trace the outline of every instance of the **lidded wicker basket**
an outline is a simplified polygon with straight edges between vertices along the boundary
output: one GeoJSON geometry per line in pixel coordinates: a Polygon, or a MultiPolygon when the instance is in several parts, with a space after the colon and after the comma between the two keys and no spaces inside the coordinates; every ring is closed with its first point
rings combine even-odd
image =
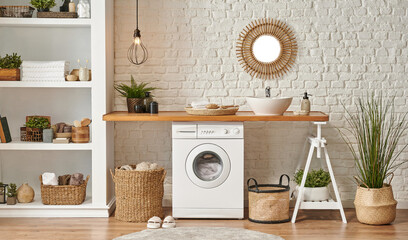
{"type": "Polygon", "coordinates": [[[289,184],[290,180],[288,175],[284,174],[280,176],[279,184],[258,184],[256,180],[252,178],[248,179],[247,183],[248,187],[249,213],[249,219],[251,222],[262,223],[282,223],[290,221],[289,210],[289,199],[290,201],[289,192],[290,189],[289,184]],[[288,185],[282,185],[282,180],[285,175],[288,181],[288,185]],[[253,185],[249,185],[251,180],[256,184],[253,185]]]}
{"type": "Polygon", "coordinates": [[[43,185],[42,180],[42,176],[39,177],[41,184],[41,193],[42,203],[46,205],[78,205],[82,204],[85,200],[86,196],[86,191],[87,183],[90,177],[89,174],[84,182],[80,185],[59,185],[55,186],[51,185],[43,185]]]}
{"type": "MultiPolygon", "coordinates": [[[[162,168],[158,170],[137,171],[133,170],[121,170],[117,167],[114,175],[111,170],[112,177],[115,184],[116,206],[115,217],[117,220],[131,222],[145,222],[153,216],[164,217],[162,202],[164,191],[163,183],[167,172],[162,168]]],[[[130,165],[134,168],[136,166],[130,165]]]]}

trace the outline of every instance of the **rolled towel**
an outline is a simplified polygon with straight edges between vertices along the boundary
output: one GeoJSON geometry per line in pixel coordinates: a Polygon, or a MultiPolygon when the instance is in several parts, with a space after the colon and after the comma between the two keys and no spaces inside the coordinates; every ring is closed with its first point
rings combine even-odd
{"type": "Polygon", "coordinates": [[[150,166],[150,163],[146,162],[144,162],[137,164],[137,165],[135,170],[138,171],[145,171],[149,170],[150,166]]]}
{"type": "Polygon", "coordinates": [[[66,73],[63,71],[47,72],[49,71],[43,72],[31,72],[23,71],[22,77],[35,78],[54,78],[65,77],[66,73]]]}
{"type": "Polygon", "coordinates": [[[58,180],[56,175],[57,174],[53,173],[46,172],[42,174],[42,179],[43,185],[51,185],[55,186],[58,185],[58,180]]]}
{"type": "Polygon", "coordinates": [[[206,105],[210,103],[206,100],[201,100],[203,101],[193,101],[191,104],[191,106],[195,109],[206,109],[206,105]]]}
{"type": "Polygon", "coordinates": [[[120,170],[133,170],[133,168],[129,165],[124,165],[120,167],[120,170]]]}
{"type": "Polygon", "coordinates": [[[157,163],[153,163],[151,164],[150,165],[149,170],[155,170],[159,169],[159,167],[157,163]]]}
{"type": "Polygon", "coordinates": [[[80,185],[82,184],[84,180],[83,179],[83,174],[79,173],[74,173],[73,175],[72,173],[70,180],[69,185],[80,185]]]}
{"type": "Polygon", "coordinates": [[[70,180],[71,176],[72,175],[68,174],[66,175],[60,176],[58,177],[58,181],[59,185],[69,185],[70,180]]]}

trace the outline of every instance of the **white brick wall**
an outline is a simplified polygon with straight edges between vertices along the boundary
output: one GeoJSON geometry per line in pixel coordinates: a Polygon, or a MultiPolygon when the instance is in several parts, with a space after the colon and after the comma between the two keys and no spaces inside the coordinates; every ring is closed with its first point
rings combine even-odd
{"type": "MultiPolygon", "coordinates": [[[[406,80],[408,56],[407,44],[408,36],[408,0],[342,0],[332,1],[318,0],[314,1],[242,0],[160,0],[140,1],[140,27],[143,40],[149,51],[150,59],[141,66],[133,66],[126,60],[126,53],[131,41],[135,23],[135,4],[133,0],[115,0],[115,82],[128,82],[131,73],[137,81],[149,82],[162,89],[153,92],[162,110],[182,110],[185,105],[196,99],[205,98],[212,102],[223,104],[241,104],[244,111],[249,109],[245,102],[245,96],[263,96],[265,86],[272,86],[272,96],[295,96],[290,110],[298,110],[302,92],[306,90],[311,93],[312,109],[330,113],[331,121],[324,129],[324,134],[328,141],[328,147],[343,200],[353,200],[355,188],[351,178],[355,173],[351,154],[339,136],[337,127],[344,127],[344,112],[341,101],[350,106],[355,98],[369,90],[382,91],[386,95],[396,95],[397,110],[406,111],[408,84],[406,80]],[[255,18],[270,17],[285,21],[295,31],[299,47],[299,55],[290,73],[278,79],[266,81],[252,78],[242,70],[236,59],[235,45],[239,32],[255,18]]],[[[302,151],[304,140],[310,130],[308,123],[287,123],[260,122],[245,124],[245,178],[254,177],[261,182],[275,182],[283,172],[292,176],[302,151]]],[[[166,206],[171,200],[171,123],[146,123],[116,123],[115,153],[116,165],[149,161],[158,162],[168,170],[169,176],[166,181],[166,206]]],[[[396,198],[400,201],[408,201],[408,164],[397,171],[393,183],[396,198]]],[[[115,110],[126,110],[125,99],[115,95],[115,110]]],[[[408,158],[407,152],[401,158],[408,158]]]]}

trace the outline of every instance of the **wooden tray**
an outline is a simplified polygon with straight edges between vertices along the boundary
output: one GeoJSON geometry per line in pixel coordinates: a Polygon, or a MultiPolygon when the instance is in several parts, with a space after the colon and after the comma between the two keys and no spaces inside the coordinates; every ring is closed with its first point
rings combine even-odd
{"type": "Polygon", "coordinates": [[[224,109],[221,108],[217,109],[194,109],[191,107],[186,107],[185,110],[188,114],[192,115],[211,116],[230,115],[235,115],[238,110],[239,110],[239,106],[235,106],[233,107],[232,107],[224,109]]]}
{"type": "Polygon", "coordinates": [[[38,12],[37,14],[37,18],[78,18],[78,14],[75,12],[38,12]]]}

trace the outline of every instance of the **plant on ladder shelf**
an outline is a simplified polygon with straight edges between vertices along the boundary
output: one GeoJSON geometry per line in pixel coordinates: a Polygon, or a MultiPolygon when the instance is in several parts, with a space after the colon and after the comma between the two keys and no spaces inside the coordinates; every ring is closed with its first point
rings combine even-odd
{"type": "Polygon", "coordinates": [[[394,173],[394,171],[408,160],[399,157],[408,145],[400,141],[408,128],[407,113],[398,114],[394,105],[395,96],[385,100],[381,94],[378,96],[372,95],[362,98],[358,98],[356,104],[356,112],[352,112],[345,108],[347,114],[346,119],[351,128],[342,132],[343,138],[346,142],[354,158],[357,170],[356,180],[358,185],[354,203],[358,220],[363,223],[379,225],[392,223],[396,216],[396,209],[397,201],[394,200],[391,183],[394,173]],[[389,178],[388,184],[384,182],[389,178]]]}

